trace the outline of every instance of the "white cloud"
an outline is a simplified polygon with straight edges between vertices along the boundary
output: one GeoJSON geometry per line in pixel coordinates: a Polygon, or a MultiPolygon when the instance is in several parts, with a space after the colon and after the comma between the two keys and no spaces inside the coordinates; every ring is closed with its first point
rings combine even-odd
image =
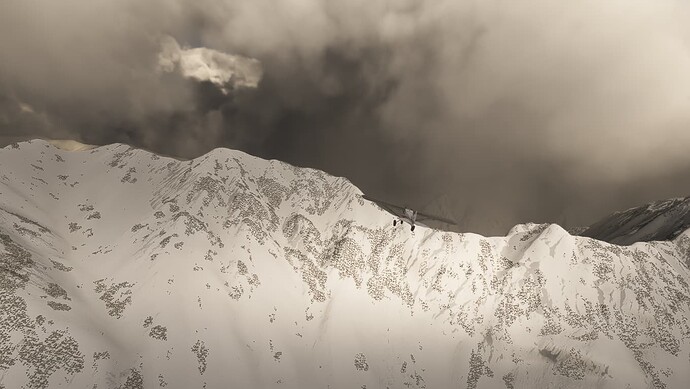
{"type": "Polygon", "coordinates": [[[35,113],[34,109],[28,104],[20,102],[18,104],[21,111],[21,112],[28,113],[35,113]]]}
{"type": "Polygon", "coordinates": [[[161,49],[158,58],[158,66],[159,70],[167,72],[179,71],[185,77],[201,81],[208,81],[219,87],[225,93],[234,88],[256,88],[262,77],[263,71],[261,64],[258,60],[242,56],[229,54],[203,47],[195,48],[181,48],[175,39],[171,37],[166,37],[162,40],[161,49]]]}

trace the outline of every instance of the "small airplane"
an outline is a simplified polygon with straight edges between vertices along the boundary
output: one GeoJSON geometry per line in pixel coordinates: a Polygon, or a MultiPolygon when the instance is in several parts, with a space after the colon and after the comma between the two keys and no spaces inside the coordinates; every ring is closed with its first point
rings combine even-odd
{"type": "Polygon", "coordinates": [[[422,213],[406,207],[403,207],[389,203],[371,197],[367,195],[360,195],[364,199],[370,201],[376,204],[380,207],[398,218],[399,219],[393,220],[393,226],[400,224],[407,223],[411,225],[411,231],[415,231],[415,226],[417,222],[429,219],[438,221],[450,224],[457,225],[455,221],[445,218],[422,213]]]}

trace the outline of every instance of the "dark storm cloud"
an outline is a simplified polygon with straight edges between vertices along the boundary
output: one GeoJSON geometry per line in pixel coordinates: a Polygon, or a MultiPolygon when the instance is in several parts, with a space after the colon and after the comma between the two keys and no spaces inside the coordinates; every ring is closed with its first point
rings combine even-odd
{"type": "Polygon", "coordinates": [[[5,137],[25,135],[77,139],[90,143],[126,142],[167,154],[192,157],[219,146],[239,148],[260,156],[318,168],[347,177],[371,195],[455,216],[466,230],[502,234],[514,223],[525,221],[553,221],[573,225],[588,223],[607,212],[657,198],[686,195],[690,191],[688,147],[690,143],[690,42],[688,6],[680,1],[474,1],[255,0],[251,1],[22,1],[8,0],[0,6],[0,129],[5,137]],[[170,35],[181,44],[260,60],[264,76],[256,89],[240,88],[223,92],[215,85],[158,70],[161,40],[170,35]]]}

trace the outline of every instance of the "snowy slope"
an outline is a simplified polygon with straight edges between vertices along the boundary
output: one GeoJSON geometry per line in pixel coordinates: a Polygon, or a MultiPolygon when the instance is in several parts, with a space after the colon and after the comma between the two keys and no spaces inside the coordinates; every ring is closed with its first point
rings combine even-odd
{"type": "Polygon", "coordinates": [[[361,192],[346,180],[221,148],[192,161],[177,161],[118,144],[82,151],[65,151],[39,140],[0,149],[0,386],[8,388],[506,388],[686,388],[690,378],[690,230],[667,242],[639,243],[625,247],[570,235],[557,225],[518,225],[505,237],[492,238],[427,229],[393,228],[390,215],[358,197],[361,192]]]}
{"type": "Polygon", "coordinates": [[[690,227],[690,197],[685,197],[653,202],[649,204],[615,213],[606,217],[588,228],[581,235],[621,245],[628,245],[642,241],[665,240],[672,240],[690,227]]]}

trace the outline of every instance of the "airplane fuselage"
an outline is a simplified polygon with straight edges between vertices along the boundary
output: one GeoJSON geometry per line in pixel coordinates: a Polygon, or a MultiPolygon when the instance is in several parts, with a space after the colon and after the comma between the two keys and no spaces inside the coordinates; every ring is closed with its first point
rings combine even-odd
{"type": "MultiPolygon", "coordinates": [[[[399,219],[400,225],[404,222],[410,225],[411,225],[412,231],[414,231],[415,224],[417,215],[417,212],[411,209],[407,208],[405,208],[403,214],[399,219]]],[[[394,221],[393,225],[395,226],[396,222],[394,221]]]]}

